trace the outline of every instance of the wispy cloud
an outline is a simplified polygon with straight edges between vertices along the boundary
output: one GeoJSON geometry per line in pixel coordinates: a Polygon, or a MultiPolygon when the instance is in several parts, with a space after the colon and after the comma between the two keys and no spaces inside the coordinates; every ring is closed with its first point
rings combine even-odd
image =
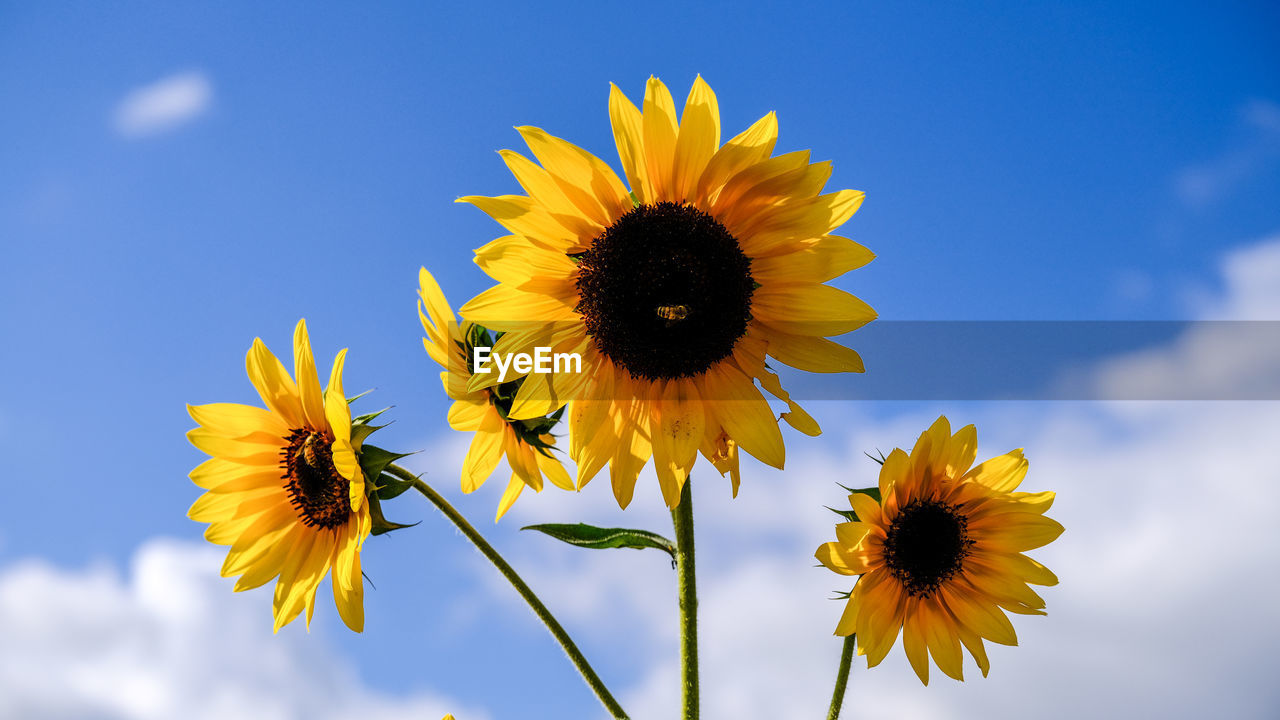
{"type": "Polygon", "coordinates": [[[191,71],[167,76],[155,82],[131,90],[117,105],[113,119],[114,128],[120,135],[130,138],[144,137],[172,129],[188,122],[204,113],[210,106],[213,96],[213,87],[206,75],[198,71],[191,71]]]}
{"type": "Polygon", "coordinates": [[[1242,106],[1239,113],[1239,122],[1243,129],[1243,139],[1211,160],[1185,168],[1175,176],[1174,189],[1179,198],[1189,207],[1199,209],[1207,207],[1222,199],[1242,183],[1280,156],[1280,105],[1267,100],[1255,99],[1242,106]]]}
{"type": "Polygon", "coordinates": [[[0,714],[3,718],[118,718],[122,720],[201,719],[246,717],[283,720],[289,718],[438,718],[448,711],[468,720],[489,718],[484,711],[435,694],[392,695],[364,685],[355,669],[315,632],[306,635],[299,621],[276,637],[270,633],[269,594],[232,595],[228,581],[217,575],[222,551],[208,546],[154,538],[137,549],[128,578],[108,566],[68,571],[39,560],[27,560],[0,569],[0,714]]]}

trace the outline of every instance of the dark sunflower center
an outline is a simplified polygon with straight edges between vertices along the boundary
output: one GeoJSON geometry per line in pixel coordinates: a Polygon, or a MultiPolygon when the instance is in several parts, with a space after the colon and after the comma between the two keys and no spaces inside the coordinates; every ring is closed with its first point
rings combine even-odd
{"type": "Polygon", "coordinates": [[[281,466],[286,471],[282,477],[291,502],[303,523],[310,526],[328,529],[344,524],[350,516],[349,481],[339,473],[333,463],[331,441],[323,434],[307,429],[295,429],[287,439],[290,444],[282,450],[281,466]]]}
{"type": "Polygon", "coordinates": [[[941,502],[916,500],[902,507],[888,531],[884,546],[885,562],[910,595],[927,597],[945,581],[957,573],[974,542],[968,538],[966,519],[952,506],[941,502]]]}
{"type": "Polygon", "coordinates": [[[575,258],[579,265],[577,310],[598,350],[636,377],[652,380],[681,378],[699,374],[730,354],[750,321],[751,298],[755,286],[750,270],[750,261],[728,230],[711,216],[693,207],[666,202],[635,207],[595,239],[590,249],[575,258]]]}

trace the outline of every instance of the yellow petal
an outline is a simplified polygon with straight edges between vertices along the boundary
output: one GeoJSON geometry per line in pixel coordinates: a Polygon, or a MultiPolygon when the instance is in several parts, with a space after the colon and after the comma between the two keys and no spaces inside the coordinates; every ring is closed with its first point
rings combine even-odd
{"type": "Polygon", "coordinates": [[[509,464],[517,477],[518,477],[537,492],[542,490],[542,478],[536,461],[533,456],[534,452],[532,448],[520,441],[514,431],[508,426],[504,434],[504,449],[509,464]]]}
{"type": "MultiPolygon", "coordinates": [[[[553,485],[564,490],[575,490],[574,483],[558,458],[551,454],[547,454],[535,448],[533,454],[539,469],[553,485]]],[[[551,444],[554,440],[548,435],[543,437],[543,441],[551,444]]]]}
{"type": "Polygon", "coordinates": [[[920,602],[920,612],[928,618],[925,624],[926,640],[929,650],[939,668],[946,674],[956,680],[963,680],[962,671],[962,656],[959,639],[950,619],[944,610],[936,606],[936,599],[931,599],[920,602]]]}
{"type": "Polygon", "coordinates": [[[778,131],[776,113],[770,112],[744,131],[719,148],[708,163],[699,181],[695,196],[710,206],[714,203],[719,192],[737,173],[769,157],[776,142],[778,131]]]}
{"type": "Polygon", "coordinates": [[[950,444],[950,451],[945,461],[948,477],[960,479],[970,468],[976,458],[977,440],[975,425],[970,424],[958,430],[952,438],[950,444]]]}
{"type": "Polygon", "coordinates": [[[929,666],[926,636],[925,618],[919,611],[920,601],[916,598],[910,598],[907,602],[907,609],[904,616],[903,639],[903,647],[911,666],[922,682],[927,686],[929,675],[929,666]]]}
{"type": "Polygon", "coordinates": [[[861,191],[841,190],[836,192],[811,198],[781,203],[767,211],[758,213],[745,222],[733,224],[731,228],[740,240],[744,251],[751,257],[760,257],[787,250],[791,245],[787,241],[806,240],[825,236],[848,220],[859,208],[865,196],[861,191]]]}
{"type": "Polygon", "coordinates": [[[689,94],[681,117],[674,154],[673,193],[676,202],[694,201],[697,184],[711,158],[719,147],[720,135],[720,123],[718,105],[714,92],[698,74],[689,94]]]}
{"type": "Polygon", "coordinates": [[[859,328],[876,318],[876,312],[862,300],[844,291],[827,285],[810,283],[806,284],[775,284],[756,288],[751,303],[753,316],[766,325],[794,335],[828,336],[843,334],[859,328]]]}
{"type": "Polygon", "coordinates": [[[1046,545],[1057,539],[1064,530],[1063,526],[1055,520],[1039,515],[1027,513],[1003,515],[998,530],[981,534],[980,540],[974,539],[985,549],[1008,552],[1022,552],[1046,545]]]}
{"type": "Polygon", "coordinates": [[[823,565],[834,572],[844,575],[859,575],[868,572],[872,569],[869,559],[866,553],[852,551],[843,543],[826,543],[817,549],[815,556],[823,565]]]}
{"type": "Polygon", "coordinates": [[[664,499],[670,509],[679,503],[680,493],[694,462],[705,431],[705,414],[694,382],[675,380],[654,387],[657,398],[651,406],[655,415],[651,420],[654,431],[653,444],[653,457],[664,499]]]}
{"type": "Polygon", "coordinates": [[[278,416],[268,410],[252,406],[230,403],[216,403],[195,406],[187,404],[187,409],[193,420],[214,433],[230,438],[238,438],[259,432],[264,432],[280,437],[288,436],[290,430],[278,416]]]}
{"type": "Polygon", "coordinates": [[[358,543],[355,535],[341,540],[335,550],[333,565],[334,569],[332,583],[335,604],[344,623],[354,632],[362,632],[365,621],[363,602],[363,579],[361,573],[361,563],[357,547],[358,543]]]}
{"type": "Polygon", "coordinates": [[[646,168],[645,174],[652,186],[652,192],[648,194],[650,203],[665,201],[677,201],[674,191],[673,174],[674,156],[678,133],[674,101],[669,91],[661,81],[651,76],[648,81],[643,105],[642,126],[646,168]]]}
{"type": "Polygon", "coordinates": [[[882,527],[886,525],[883,518],[880,504],[868,495],[864,493],[854,493],[849,496],[850,504],[858,519],[869,526],[882,527]]]}
{"type": "Polygon", "coordinates": [[[476,430],[481,424],[490,407],[487,401],[460,400],[453,403],[447,415],[447,420],[451,428],[458,431],[467,432],[476,430]]]}
{"type": "Polygon", "coordinates": [[[300,395],[300,400],[306,422],[309,427],[319,429],[326,426],[320,386],[306,326],[305,319],[300,319],[295,328],[294,343],[295,375],[300,395]]]}
{"type": "Polygon", "coordinates": [[[460,311],[466,319],[491,329],[504,332],[527,330],[536,323],[576,322],[577,316],[573,309],[575,301],[571,296],[555,296],[526,292],[501,284],[488,289],[465,304],[460,311]]]}
{"type": "Polygon", "coordinates": [[[620,160],[629,184],[640,203],[648,202],[647,198],[653,197],[652,188],[646,179],[643,143],[642,116],[640,111],[622,92],[615,84],[610,83],[610,92],[609,109],[612,128],[620,160]]]}
{"type": "Polygon", "coordinates": [[[978,635],[999,644],[1012,646],[1017,644],[1016,632],[1005,614],[990,601],[974,597],[973,593],[964,591],[958,584],[954,589],[945,586],[939,589],[940,597],[963,626],[978,635]]]}
{"type": "Polygon", "coordinates": [[[802,243],[794,252],[752,259],[751,273],[754,280],[763,286],[773,283],[824,282],[865,265],[875,258],[875,254],[861,245],[843,237],[829,235],[802,243]]]}
{"type": "Polygon", "coordinates": [[[604,227],[584,214],[565,193],[552,175],[544,169],[518,153],[508,150],[503,150],[499,152],[519,184],[538,204],[560,224],[581,238],[592,238],[602,232],[604,227]]]}
{"type": "Polygon", "coordinates": [[[247,465],[274,465],[279,461],[282,450],[285,445],[282,438],[265,433],[257,433],[241,438],[233,439],[214,434],[205,428],[196,428],[187,432],[186,436],[194,446],[209,455],[247,465]]]}
{"type": "Polygon", "coordinates": [[[236,593],[259,587],[277,577],[283,569],[286,559],[292,555],[304,535],[311,535],[310,531],[299,523],[295,523],[276,543],[272,544],[266,553],[247,568],[244,573],[237,581],[233,589],[236,593]]]}
{"type": "MultiPolygon", "coordinates": [[[[766,159],[744,168],[728,179],[724,186],[709,199],[709,206],[713,215],[722,221],[731,232],[742,241],[743,236],[738,234],[740,227],[735,221],[743,222],[752,219],[749,214],[739,217],[742,213],[737,213],[738,203],[757,186],[773,178],[808,166],[810,155],[809,150],[801,150],[766,159]]],[[[758,211],[762,208],[757,205],[753,209],[758,211]]]]}
{"type": "Polygon", "coordinates": [[[501,497],[494,520],[495,523],[499,521],[513,505],[518,498],[522,491],[527,485],[517,474],[513,473],[501,497]]]}
{"type": "Polygon", "coordinates": [[[1025,477],[1028,469],[1028,461],[1024,458],[1021,448],[1008,453],[986,461],[973,468],[964,475],[964,480],[977,482],[999,492],[1010,492],[1016,489],[1025,477]]]}
{"type": "Polygon", "coordinates": [[[633,389],[631,397],[636,398],[632,400],[624,413],[620,416],[621,424],[618,430],[618,441],[610,462],[610,478],[615,497],[621,508],[625,509],[632,499],[635,483],[639,473],[652,455],[652,448],[649,430],[649,418],[651,414],[643,395],[633,389]]]}
{"type": "Polygon", "coordinates": [[[469,493],[481,486],[496,467],[503,454],[503,442],[506,429],[505,422],[497,412],[491,409],[485,416],[472,441],[463,465],[461,490],[465,493],[469,493]]]}
{"type": "Polygon", "coordinates": [[[757,377],[762,387],[771,394],[788,405],[789,411],[781,414],[780,418],[799,431],[809,436],[814,437],[821,434],[821,429],[817,422],[800,406],[792,400],[788,392],[783,389],[777,375],[767,370],[763,370],[757,377]]]}
{"type": "MultiPolygon", "coordinates": [[[[633,206],[628,193],[616,175],[605,163],[588,151],[534,127],[525,126],[517,128],[530,149],[566,196],[583,214],[601,227],[606,227],[633,206]]],[[[594,236],[588,235],[582,240],[588,240],[594,236]]]]}
{"type": "Polygon", "coordinates": [[[259,338],[256,338],[246,356],[246,369],[250,380],[268,408],[280,417],[291,428],[299,428],[304,425],[302,410],[296,385],[283,366],[259,338]]]}
{"type": "Polygon", "coordinates": [[[468,196],[460,198],[456,201],[474,205],[511,232],[560,251],[577,247],[582,243],[577,234],[556,220],[530,197],[516,195],[496,196],[498,197],[468,196]]]}
{"type": "Polygon", "coordinates": [[[772,410],[751,379],[727,363],[721,363],[706,371],[702,395],[707,405],[714,408],[715,417],[741,449],[767,464],[782,470],[785,460],[785,450],[780,430],[772,410]]]}
{"type": "Polygon", "coordinates": [[[821,337],[791,334],[774,328],[762,323],[757,323],[761,330],[762,335],[768,343],[768,354],[783,363],[795,368],[811,372],[864,372],[864,364],[858,353],[851,349],[821,337]]]}

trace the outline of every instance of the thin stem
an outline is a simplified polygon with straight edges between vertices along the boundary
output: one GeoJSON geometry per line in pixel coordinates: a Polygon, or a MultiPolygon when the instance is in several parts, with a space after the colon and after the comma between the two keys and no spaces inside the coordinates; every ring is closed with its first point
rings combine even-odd
{"type": "Polygon", "coordinates": [[[697,606],[693,509],[691,493],[691,478],[686,478],[679,503],[672,513],[675,530],[677,576],[680,618],[682,691],[684,720],[697,720],[699,716],[699,690],[697,640],[697,606]]]}
{"type": "Polygon", "coordinates": [[[841,658],[837,674],[835,686],[827,720],[838,720],[843,704],[847,683],[856,646],[856,634],[851,634],[844,639],[841,658]]]}
{"type": "Polygon", "coordinates": [[[627,715],[589,664],[576,645],[547,608],[517,573],[462,515],[442,496],[411,472],[394,464],[389,464],[386,472],[410,484],[430,501],[460,530],[512,585],[563,648],[571,661],[612,717],[618,720],[626,720],[627,715]]]}

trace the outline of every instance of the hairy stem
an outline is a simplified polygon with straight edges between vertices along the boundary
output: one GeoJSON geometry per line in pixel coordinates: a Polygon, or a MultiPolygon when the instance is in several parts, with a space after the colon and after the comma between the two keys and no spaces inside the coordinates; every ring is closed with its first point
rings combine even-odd
{"type": "Polygon", "coordinates": [[[842,708],[853,657],[856,649],[856,634],[851,634],[844,639],[842,653],[837,674],[835,686],[827,720],[838,720],[842,708]]]}
{"type": "Polygon", "coordinates": [[[696,720],[699,716],[699,690],[697,640],[697,606],[693,509],[691,493],[691,478],[686,478],[679,504],[672,512],[675,530],[677,579],[680,617],[682,697],[683,720],[696,720]]]}

